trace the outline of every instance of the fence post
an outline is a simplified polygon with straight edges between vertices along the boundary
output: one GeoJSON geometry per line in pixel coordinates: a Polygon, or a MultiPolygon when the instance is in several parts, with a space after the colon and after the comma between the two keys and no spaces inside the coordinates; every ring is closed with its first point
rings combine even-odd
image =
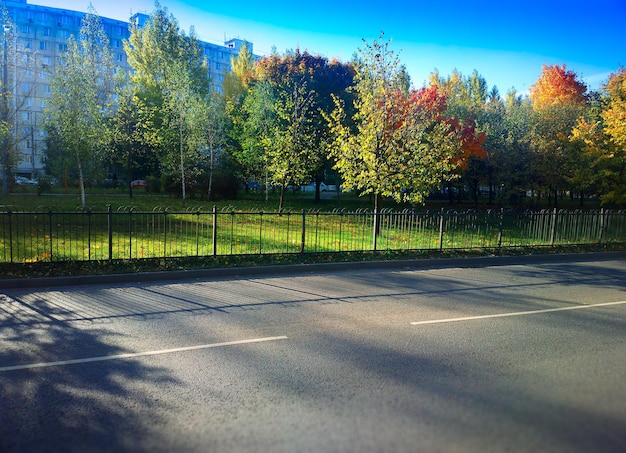
{"type": "Polygon", "coordinates": [[[10,208],[8,211],[9,237],[9,243],[10,259],[10,263],[13,263],[13,238],[12,217],[13,213],[10,208]]]}
{"type": "Polygon", "coordinates": [[[168,213],[167,208],[163,211],[164,220],[163,227],[163,259],[165,260],[167,257],[167,235],[168,223],[167,217],[168,213]]]}
{"type": "Polygon", "coordinates": [[[554,208],[553,211],[552,218],[551,235],[550,242],[550,246],[553,247],[555,243],[556,232],[557,216],[557,208],[554,208]]]}
{"type": "Polygon", "coordinates": [[[113,258],[113,221],[112,206],[107,204],[107,222],[108,244],[108,259],[110,262],[113,258]]]}
{"type": "Polygon", "coordinates": [[[302,228],[301,233],[302,231],[301,238],[301,248],[300,253],[304,253],[305,249],[306,231],[306,212],[304,208],[302,211],[302,228]]]}
{"type": "Polygon", "coordinates": [[[498,248],[500,249],[502,248],[503,228],[503,227],[504,208],[500,208],[499,225],[498,244],[498,248]]]}
{"type": "Polygon", "coordinates": [[[604,208],[601,208],[600,213],[600,224],[599,241],[598,239],[599,244],[601,244],[604,238],[605,228],[606,228],[605,221],[605,215],[604,208]]]}
{"type": "Polygon", "coordinates": [[[217,256],[217,248],[216,250],[217,244],[217,207],[218,206],[214,205],[212,211],[213,216],[212,241],[212,252],[213,256],[217,256]]]}
{"type": "Polygon", "coordinates": [[[380,216],[379,209],[377,206],[374,210],[373,229],[373,252],[377,251],[377,241],[380,228],[379,221],[380,223],[380,216]]]}
{"type": "Polygon", "coordinates": [[[439,251],[443,251],[443,246],[444,226],[445,222],[444,221],[445,212],[445,208],[442,207],[441,210],[440,220],[439,229],[439,251]]]}
{"type": "Polygon", "coordinates": [[[53,233],[52,218],[53,214],[52,209],[48,209],[48,218],[49,222],[48,222],[50,245],[50,262],[54,261],[53,260],[53,238],[52,231],[53,233]]]}

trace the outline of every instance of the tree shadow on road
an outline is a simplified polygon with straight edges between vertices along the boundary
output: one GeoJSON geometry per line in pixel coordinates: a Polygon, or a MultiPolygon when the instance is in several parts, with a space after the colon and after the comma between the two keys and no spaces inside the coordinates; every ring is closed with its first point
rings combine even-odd
{"type": "Polygon", "coordinates": [[[105,329],[86,329],[62,320],[63,310],[48,301],[42,301],[30,307],[6,296],[1,296],[0,325],[0,450],[4,452],[45,451],[146,451],[146,445],[158,445],[159,412],[166,410],[151,392],[141,389],[165,387],[176,385],[166,369],[147,365],[139,360],[112,360],[88,363],[62,364],[22,369],[10,368],[36,364],[44,364],[91,357],[104,357],[130,352],[115,346],[112,334],[105,329]]]}

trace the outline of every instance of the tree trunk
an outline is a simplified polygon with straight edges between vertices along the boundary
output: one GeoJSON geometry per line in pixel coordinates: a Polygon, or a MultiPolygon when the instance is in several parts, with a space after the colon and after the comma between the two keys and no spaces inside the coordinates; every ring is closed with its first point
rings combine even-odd
{"type": "Polygon", "coordinates": [[[78,159],[79,183],[80,187],[81,199],[82,209],[85,210],[86,208],[86,202],[85,189],[83,171],[81,162],[79,157],[78,159]]]}
{"type": "Polygon", "coordinates": [[[183,141],[183,130],[182,117],[179,124],[179,138],[180,156],[181,174],[182,196],[183,202],[186,198],[186,190],[184,164],[183,141]]]}

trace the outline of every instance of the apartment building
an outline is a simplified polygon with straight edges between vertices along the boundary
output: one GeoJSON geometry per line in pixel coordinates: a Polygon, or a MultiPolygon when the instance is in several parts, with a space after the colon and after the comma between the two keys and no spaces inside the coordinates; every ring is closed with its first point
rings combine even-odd
{"type": "MultiPolygon", "coordinates": [[[[19,153],[17,164],[12,167],[13,175],[36,178],[44,173],[45,133],[43,128],[44,112],[47,100],[51,94],[50,83],[58,57],[67,49],[67,39],[72,35],[77,36],[85,13],[69,10],[31,4],[24,0],[0,0],[0,7],[8,8],[9,16],[15,27],[13,34],[5,23],[1,30],[2,69],[2,86],[11,91],[8,119],[17,133],[19,153]]],[[[222,45],[205,42],[201,43],[210,68],[210,79],[215,91],[220,93],[224,76],[230,69],[230,58],[237,55],[245,41],[231,38],[222,45]]],[[[102,24],[110,42],[110,49],[118,70],[130,70],[122,42],[130,36],[129,27],[131,22],[141,26],[150,16],[139,13],[132,16],[128,22],[102,17],[102,24]]],[[[252,44],[247,42],[248,47],[252,52],[252,44]]]]}

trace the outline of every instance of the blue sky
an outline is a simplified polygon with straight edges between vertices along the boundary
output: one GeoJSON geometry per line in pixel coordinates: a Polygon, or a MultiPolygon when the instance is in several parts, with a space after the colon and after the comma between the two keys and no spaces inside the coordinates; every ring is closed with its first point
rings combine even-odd
{"type": "MultiPolygon", "coordinates": [[[[496,85],[503,95],[513,86],[519,92],[526,92],[540,75],[542,64],[565,64],[592,88],[596,88],[622,65],[626,65],[626,0],[589,0],[464,1],[450,0],[445,2],[401,0],[389,3],[346,0],[319,0],[311,2],[265,0],[261,1],[237,0],[233,2],[222,2],[191,0],[160,0],[160,4],[176,17],[181,27],[188,31],[192,24],[202,40],[218,43],[234,37],[252,41],[256,55],[269,54],[274,46],[280,52],[298,47],[309,52],[348,61],[365,39],[370,42],[378,37],[382,30],[392,42],[391,47],[407,67],[415,87],[421,87],[435,68],[445,77],[456,69],[469,76],[474,69],[485,78],[490,87],[496,85]]],[[[127,21],[132,12],[151,12],[154,8],[154,0],[91,0],[99,15],[127,21]]],[[[28,0],[29,3],[86,11],[89,0],[28,0]]]]}

